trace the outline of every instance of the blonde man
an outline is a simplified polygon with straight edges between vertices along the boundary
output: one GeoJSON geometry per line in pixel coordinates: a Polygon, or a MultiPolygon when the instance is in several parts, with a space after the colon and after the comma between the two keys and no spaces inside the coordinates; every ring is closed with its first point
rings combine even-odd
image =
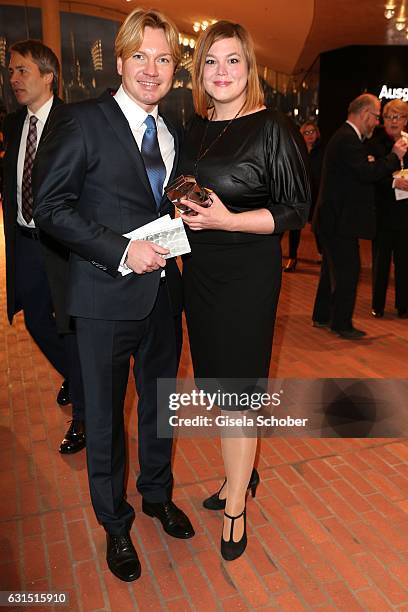
{"type": "Polygon", "coordinates": [[[143,497],[142,508],[147,515],[159,518],[167,534],[180,538],[190,538],[195,534],[187,516],[172,503],[171,439],[157,439],[157,379],[176,377],[181,334],[180,327],[181,297],[179,273],[175,261],[162,258],[168,251],[151,242],[129,240],[124,234],[168,212],[162,189],[172,179],[178,155],[178,135],[158,112],[158,104],[171,88],[173,75],[179,58],[178,33],[174,25],[160,12],[136,8],[125,20],[116,37],[117,69],[123,82],[114,96],[107,94],[98,99],[64,107],[53,116],[48,134],[37,156],[35,175],[36,206],[35,219],[39,226],[72,250],[69,295],[69,313],[75,317],[85,390],[88,472],[92,502],[98,519],[107,531],[107,561],[110,569],[120,580],[131,581],[140,577],[140,564],[129,534],[135,511],[125,498],[126,457],[123,407],[131,356],[138,395],[138,449],[140,469],[136,487],[143,497]],[[123,276],[117,271],[125,264],[133,273],[123,276]]]}

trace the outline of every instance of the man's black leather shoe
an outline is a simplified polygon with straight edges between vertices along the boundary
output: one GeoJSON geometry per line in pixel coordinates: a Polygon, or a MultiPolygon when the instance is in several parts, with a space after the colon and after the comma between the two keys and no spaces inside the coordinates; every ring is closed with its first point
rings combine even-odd
{"type": "Polygon", "coordinates": [[[384,312],[385,311],[381,310],[372,309],[371,312],[372,316],[376,318],[382,318],[384,316],[384,312]]]}
{"type": "Polygon", "coordinates": [[[342,338],[351,340],[360,339],[365,336],[366,336],[366,332],[352,327],[353,328],[342,330],[337,330],[333,329],[332,331],[342,338]]]}
{"type": "Polygon", "coordinates": [[[112,573],[122,581],[130,582],[138,579],[141,574],[141,565],[136,551],[134,547],[129,534],[123,535],[113,535],[107,534],[107,551],[106,558],[108,566],[112,573]]]}
{"type": "Polygon", "coordinates": [[[68,380],[64,380],[56,398],[57,403],[61,406],[64,406],[72,402],[71,401],[69,390],[69,382],[68,380]]]}
{"type": "Polygon", "coordinates": [[[184,512],[180,509],[171,501],[164,503],[150,503],[143,499],[142,502],[142,511],[149,516],[158,518],[162,524],[164,531],[173,537],[185,539],[193,537],[195,533],[190,521],[184,512]]]}
{"type": "Polygon", "coordinates": [[[72,454],[77,452],[81,450],[85,447],[86,443],[85,428],[85,421],[77,419],[72,419],[70,426],[66,433],[64,438],[60,445],[59,452],[63,454],[72,454]]]}

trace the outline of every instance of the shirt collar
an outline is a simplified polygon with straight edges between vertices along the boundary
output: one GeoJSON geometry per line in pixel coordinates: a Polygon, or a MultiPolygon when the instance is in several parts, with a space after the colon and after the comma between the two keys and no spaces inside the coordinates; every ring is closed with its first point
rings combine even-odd
{"type": "Polygon", "coordinates": [[[45,124],[52,107],[54,96],[51,96],[47,102],[34,113],[27,107],[27,112],[28,118],[29,120],[32,115],[35,115],[39,121],[43,124],[45,124]]]}
{"type": "Polygon", "coordinates": [[[158,108],[157,104],[149,114],[137,104],[125,91],[122,84],[115,94],[114,98],[125,116],[131,128],[138,129],[142,126],[148,114],[152,115],[155,119],[157,124],[158,116],[158,108]]]}
{"type": "Polygon", "coordinates": [[[363,138],[360,131],[359,130],[356,126],[357,125],[353,124],[350,120],[347,120],[346,123],[348,123],[355,131],[358,136],[360,141],[364,140],[363,139],[363,138]]]}

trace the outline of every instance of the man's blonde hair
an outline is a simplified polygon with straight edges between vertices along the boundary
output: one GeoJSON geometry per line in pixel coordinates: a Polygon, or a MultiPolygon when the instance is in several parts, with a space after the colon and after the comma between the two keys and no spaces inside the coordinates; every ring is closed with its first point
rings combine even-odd
{"type": "Polygon", "coordinates": [[[171,51],[171,55],[176,67],[181,57],[179,42],[179,33],[174,23],[162,13],[153,9],[148,9],[136,8],[130,13],[122,24],[117,34],[115,41],[115,53],[117,58],[120,57],[124,61],[133,55],[140,47],[142,43],[144,35],[144,31],[146,27],[163,30],[171,51]]]}

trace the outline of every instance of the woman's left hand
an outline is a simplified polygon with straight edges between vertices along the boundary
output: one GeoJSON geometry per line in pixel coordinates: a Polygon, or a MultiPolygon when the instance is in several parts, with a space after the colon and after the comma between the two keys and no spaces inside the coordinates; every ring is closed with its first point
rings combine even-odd
{"type": "Polygon", "coordinates": [[[209,197],[212,202],[211,207],[205,208],[189,200],[181,200],[181,203],[187,206],[197,213],[196,215],[180,214],[183,221],[188,225],[190,229],[194,231],[206,229],[231,230],[235,215],[229,211],[219,198],[214,192],[211,192],[209,197]]]}

